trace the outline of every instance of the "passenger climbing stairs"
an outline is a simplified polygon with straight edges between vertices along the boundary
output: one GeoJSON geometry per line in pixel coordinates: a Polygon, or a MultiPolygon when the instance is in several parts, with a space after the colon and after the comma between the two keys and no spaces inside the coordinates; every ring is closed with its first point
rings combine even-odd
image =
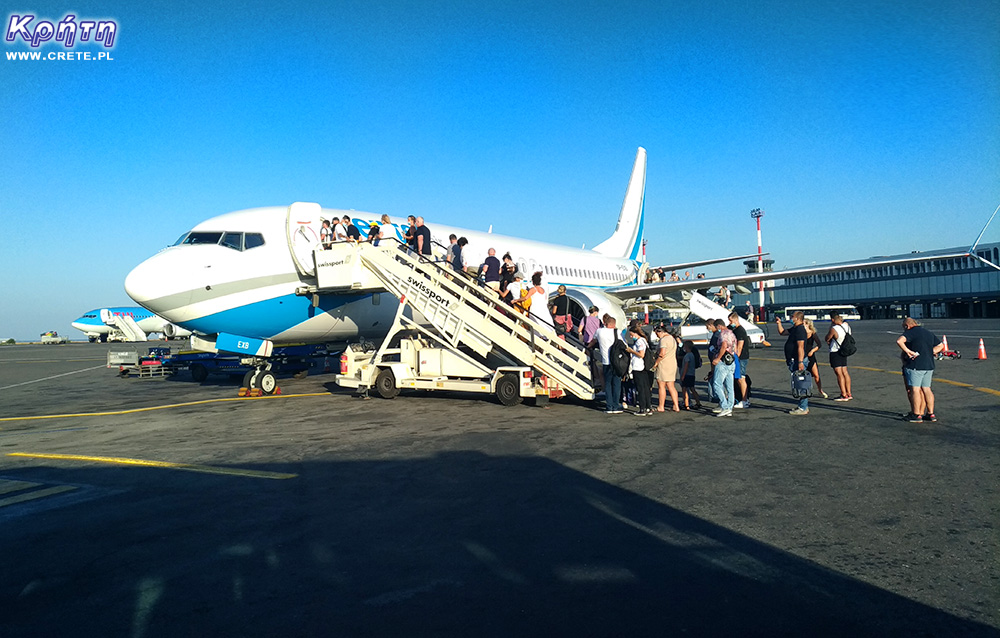
{"type": "Polygon", "coordinates": [[[480,286],[476,281],[451,269],[443,262],[431,261],[403,248],[397,241],[383,241],[378,247],[369,243],[338,242],[327,250],[317,250],[315,256],[318,293],[377,291],[387,290],[423,317],[422,324],[435,332],[438,340],[454,349],[464,348],[472,351],[483,361],[498,358],[510,365],[529,367],[545,378],[549,388],[560,389],[582,399],[593,399],[593,391],[588,355],[580,346],[559,338],[552,327],[522,315],[500,300],[492,289],[480,286]]]}

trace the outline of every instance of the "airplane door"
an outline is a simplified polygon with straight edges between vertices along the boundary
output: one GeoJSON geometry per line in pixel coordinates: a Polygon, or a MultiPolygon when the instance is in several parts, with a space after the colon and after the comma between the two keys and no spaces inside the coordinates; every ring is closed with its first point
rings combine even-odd
{"type": "Polygon", "coordinates": [[[318,203],[294,202],[288,209],[286,221],[286,234],[291,256],[301,274],[309,276],[315,276],[315,262],[313,252],[320,242],[319,231],[321,224],[321,207],[318,203]]]}

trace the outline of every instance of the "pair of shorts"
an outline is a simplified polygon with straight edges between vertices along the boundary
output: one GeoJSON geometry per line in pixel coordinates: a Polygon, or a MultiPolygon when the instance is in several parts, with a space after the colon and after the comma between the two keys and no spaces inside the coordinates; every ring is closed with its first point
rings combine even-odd
{"type": "Polygon", "coordinates": [[[748,376],[748,363],[749,359],[739,359],[739,368],[742,376],[744,377],[748,376]]]}
{"type": "Polygon", "coordinates": [[[920,370],[908,368],[904,368],[903,371],[904,377],[908,386],[913,387],[930,387],[932,380],[933,370],[920,370]]]}
{"type": "Polygon", "coordinates": [[[691,375],[689,376],[685,376],[681,381],[681,388],[695,388],[695,380],[696,382],[695,376],[691,375]]]}
{"type": "Polygon", "coordinates": [[[829,361],[831,368],[846,367],[847,365],[847,357],[842,355],[838,352],[829,352],[829,361]]]}

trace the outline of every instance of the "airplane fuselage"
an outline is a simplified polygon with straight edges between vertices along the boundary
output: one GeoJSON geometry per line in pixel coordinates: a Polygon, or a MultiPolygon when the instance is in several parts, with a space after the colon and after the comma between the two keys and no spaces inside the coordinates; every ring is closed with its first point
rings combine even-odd
{"type": "MultiPolygon", "coordinates": [[[[318,307],[313,305],[312,298],[295,292],[316,282],[314,277],[302,271],[293,254],[295,250],[302,262],[320,242],[307,232],[297,236],[290,211],[283,206],[232,212],[201,222],[174,244],[137,266],[126,280],[126,292],[138,303],[179,326],[204,334],[231,333],[280,343],[338,341],[383,334],[395,313],[396,301],[383,294],[320,294],[318,307]]],[[[469,240],[463,252],[469,267],[478,267],[487,256],[488,249],[495,248],[497,259],[509,252],[526,278],[541,270],[547,294],[552,294],[560,283],[573,289],[577,303],[598,305],[602,310],[621,316],[619,303],[600,292],[602,288],[637,282],[640,263],[634,259],[609,257],[593,251],[430,223],[431,240],[447,248],[450,233],[469,240]]],[[[364,237],[377,214],[322,208],[323,219],[349,215],[364,237]]],[[[403,219],[391,219],[392,224],[382,226],[384,241],[401,240],[408,225],[403,219]]]]}

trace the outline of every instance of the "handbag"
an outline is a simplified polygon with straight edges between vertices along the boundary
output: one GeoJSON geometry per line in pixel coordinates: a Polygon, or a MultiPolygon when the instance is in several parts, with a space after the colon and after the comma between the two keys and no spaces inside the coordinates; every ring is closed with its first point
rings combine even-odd
{"type": "Polygon", "coordinates": [[[572,315],[555,315],[554,320],[555,324],[554,328],[557,335],[563,335],[570,331],[573,328],[572,315]]]}
{"type": "Polygon", "coordinates": [[[796,370],[791,372],[791,384],[792,394],[794,398],[803,398],[811,396],[812,382],[812,376],[807,370],[800,371],[796,370]]]}
{"type": "Polygon", "coordinates": [[[567,331],[563,316],[554,316],[555,325],[554,323],[554,329],[557,335],[565,335],[567,331]]]}

